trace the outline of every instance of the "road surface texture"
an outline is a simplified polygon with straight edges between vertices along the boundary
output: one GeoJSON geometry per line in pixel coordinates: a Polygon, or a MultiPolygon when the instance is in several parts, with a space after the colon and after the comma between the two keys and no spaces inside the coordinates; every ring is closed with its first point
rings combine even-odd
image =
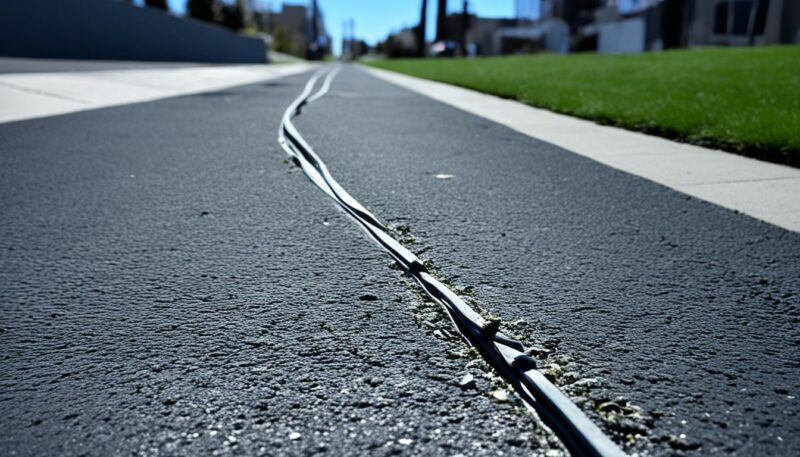
{"type": "Polygon", "coordinates": [[[445,345],[419,329],[409,309],[415,300],[386,265],[388,260],[295,169],[290,168],[275,138],[281,115],[307,78],[299,77],[216,93],[1,125],[0,287],[2,372],[0,376],[0,447],[5,455],[109,455],[119,453],[205,455],[216,452],[247,455],[304,454],[356,455],[405,453],[430,455],[529,454],[532,447],[530,419],[486,397],[489,382],[478,377],[476,388],[460,388],[465,362],[451,354],[464,348],[460,342],[445,345]]]}
{"type": "Polygon", "coordinates": [[[456,285],[473,287],[479,304],[506,320],[527,319],[531,338],[558,343],[555,352],[573,361],[569,368],[577,379],[594,378],[601,384],[591,395],[595,400],[624,396],[655,419],[650,435],[659,454],[701,446],[700,454],[789,455],[800,453],[800,409],[796,397],[800,383],[800,236],[678,193],[532,139],[379,81],[351,68],[334,81],[331,93],[306,110],[295,123],[343,186],[379,217],[405,223],[444,275],[455,277],[456,285]]]}
{"type": "MultiPolygon", "coordinates": [[[[0,446],[7,455],[209,454],[276,455],[528,455],[549,450],[542,435],[517,403],[496,401],[495,389],[457,339],[442,337],[445,326],[376,246],[291,164],[275,140],[282,112],[303,88],[307,75],[213,93],[0,125],[0,358],[0,446]],[[477,383],[459,384],[470,373],[477,383]]],[[[487,310],[515,324],[509,328],[540,348],[541,366],[619,442],[651,455],[794,455],[800,452],[800,419],[796,396],[800,383],[799,236],[609,168],[370,77],[357,68],[345,68],[327,96],[308,107],[295,123],[341,184],[385,222],[391,223],[447,277],[487,310]]]]}

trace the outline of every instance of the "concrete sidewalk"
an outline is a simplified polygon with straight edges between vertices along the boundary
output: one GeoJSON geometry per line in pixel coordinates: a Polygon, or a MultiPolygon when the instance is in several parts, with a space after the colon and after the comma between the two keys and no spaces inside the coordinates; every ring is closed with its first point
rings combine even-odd
{"type": "Polygon", "coordinates": [[[293,64],[265,65],[189,66],[177,68],[145,68],[84,71],[20,73],[0,74],[0,123],[30,119],[101,108],[155,100],[171,97],[220,90],[236,86],[255,83],[301,73],[315,67],[307,63],[291,63],[293,64]]]}
{"type": "Polygon", "coordinates": [[[367,72],[379,78],[505,126],[524,134],[545,141],[612,167],[663,185],[686,194],[750,216],[789,230],[800,232],[800,170],[718,151],[594,123],[463,88],[373,68],[364,68],[367,72]]]}

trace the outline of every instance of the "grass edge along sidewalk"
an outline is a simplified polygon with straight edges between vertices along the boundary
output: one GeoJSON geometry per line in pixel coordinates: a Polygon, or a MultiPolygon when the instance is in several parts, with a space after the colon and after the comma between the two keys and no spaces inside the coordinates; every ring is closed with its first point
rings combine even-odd
{"type": "Polygon", "coordinates": [[[766,46],[749,48],[708,48],[622,55],[576,54],[563,56],[546,54],[487,58],[377,60],[365,63],[375,67],[451,84],[519,101],[537,107],[594,121],[600,124],[611,125],[800,168],[800,46],[766,46]]]}

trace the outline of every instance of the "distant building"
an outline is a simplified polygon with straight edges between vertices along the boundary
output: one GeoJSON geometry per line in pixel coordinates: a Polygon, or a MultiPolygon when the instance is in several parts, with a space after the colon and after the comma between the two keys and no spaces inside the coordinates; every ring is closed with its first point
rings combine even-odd
{"type": "Polygon", "coordinates": [[[416,27],[408,27],[392,33],[382,42],[377,44],[376,51],[392,58],[407,57],[413,57],[417,55],[417,41],[418,37],[416,27]]]}
{"type": "Polygon", "coordinates": [[[648,2],[639,2],[638,6],[622,13],[616,5],[602,7],[595,10],[595,21],[594,25],[597,35],[597,53],[632,53],[663,50],[664,46],[662,36],[661,21],[662,5],[657,0],[648,2]]]}
{"type": "Polygon", "coordinates": [[[322,13],[316,7],[316,2],[312,2],[312,9],[302,5],[282,4],[280,12],[269,12],[261,15],[262,27],[272,36],[272,46],[274,50],[291,54],[299,57],[313,59],[320,59],[326,54],[330,52],[330,38],[325,29],[322,13]]]}
{"type": "Polygon", "coordinates": [[[578,49],[586,48],[592,50],[596,49],[596,35],[589,36],[591,42],[587,45],[582,44],[579,32],[582,26],[594,21],[594,10],[606,1],[599,0],[516,0],[516,17],[512,19],[472,18],[470,29],[467,34],[468,40],[476,44],[480,54],[490,55],[546,51],[556,53],[565,53],[578,49]]]}
{"type": "Polygon", "coordinates": [[[264,15],[264,27],[273,39],[272,48],[277,51],[286,53],[301,57],[305,57],[305,53],[308,46],[306,34],[306,24],[307,10],[305,6],[283,4],[280,12],[270,12],[264,15]]]}
{"type": "Polygon", "coordinates": [[[686,26],[682,38],[683,46],[714,45],[734,46],[791,43],[800,43],[800,0],[685,0],[685,17],[686,26]]]}
{"type": "Polygon", "coordinates": [[[570,31],[566,22],[559,18],[549,17],[537,21],[498,28],[493,34],[493,44],[492,48],[501,54],[544,51],[563,54],[570,52],[570,31]]]}
{"type": "MultiPolygon", "coordinates": [[[[466,49],[470,55],[496,55],[545,51],[557,53],[592,51],[603,53],[631,53],[697,46],[736,46],[790,43],[800,43],[800,0],[516,0],[516,18],[484,18],[469,14],[466,22],[462,13],[449,14],[446,18],[446,27],[441,39],[458,43],[466,36],[466,49]],[[469,30],[463,31],[466,23],[469,30]]],[[[393,55],[410,56],[414,41],[413,29],[406,29],[391,36],[393,55]]]]}
{"type": "Polygon", "coordinates": [[[622,12],[616,4],[599,8],[594,11],[595,23],[584,26],[578,33],[585,36],[597,33],[597,51],[603,53],[652,51],[670,48],[701,46],[737,46],[794,43],[800,43],[800,1],[796,0],[640,0],[631,2],[631,8],[622,12]]]}

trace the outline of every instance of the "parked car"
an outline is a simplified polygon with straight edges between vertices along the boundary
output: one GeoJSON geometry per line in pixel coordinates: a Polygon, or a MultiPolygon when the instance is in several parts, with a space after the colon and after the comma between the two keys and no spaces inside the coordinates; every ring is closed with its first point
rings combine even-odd
{"type": "Polygon", "coordinates": [[[432,44],[431,49],[431,55],[435,57],[454,57],[457,53],[458,47],[458,43],[454,41],[444,40],[446,41],[439,41],[432,44]]]}

